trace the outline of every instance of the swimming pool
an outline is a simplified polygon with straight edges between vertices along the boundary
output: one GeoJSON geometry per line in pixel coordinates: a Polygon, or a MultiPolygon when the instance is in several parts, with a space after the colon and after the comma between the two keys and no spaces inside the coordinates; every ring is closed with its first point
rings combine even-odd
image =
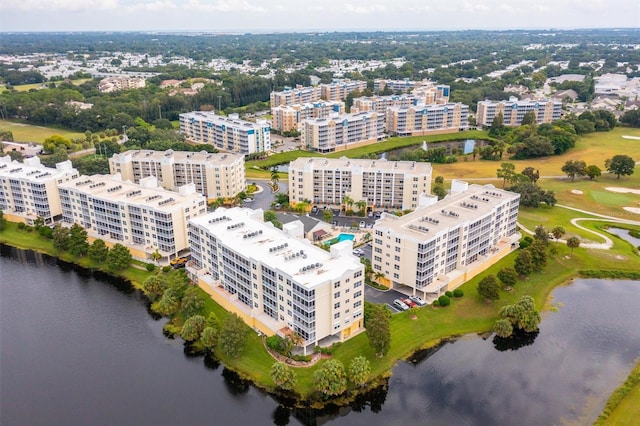
{"type": "Polygon", "coordinates": [[[355,238],[355,234],[351,234],[341,233],[336,237],[326,242],[330,245],[347,240],[351,240],[352,242],[355,238]]]}

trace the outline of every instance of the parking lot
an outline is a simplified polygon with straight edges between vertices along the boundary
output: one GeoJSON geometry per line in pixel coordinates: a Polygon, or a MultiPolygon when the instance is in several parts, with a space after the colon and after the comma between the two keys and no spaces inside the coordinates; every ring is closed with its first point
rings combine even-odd
{"type": "Polygon", "coordinates": [[[395,314],[396,313],[403,312],[393,305],[393,300],[400,298],[406,298],[408,297],[404,294],[392,289],[387,291],[381,291],[371,287],[367,285],[365,288],[365,300],[371,303],[384,304],[395,314]]]}

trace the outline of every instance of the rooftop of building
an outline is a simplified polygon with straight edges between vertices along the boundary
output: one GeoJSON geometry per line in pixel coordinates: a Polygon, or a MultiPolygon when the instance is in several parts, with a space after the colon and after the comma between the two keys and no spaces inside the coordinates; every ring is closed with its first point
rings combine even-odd
{"type": "Polygon", "coordinates": [[[344,106],[344,101],[336,101],[318,100],[318,101],[302,103],[300,104],[296,104],[278,105],[273,107],[272,109],[292,110],[311,109],[320,107],[325,106],[330,106],[337,105],[344,106]]]}
{"type": "Polygon", "coordinates": [[[431,173],[431,164],[426,162],[404,161],[391,161],[384,159],[368,160],[370,159],[352,159],[345,157],[338,158],[308,157],[300,157],[295,160],[291,161],[288,170],[305,168],[316,169],[346,170],[357,172],[387,171],[421,173],[431,173]]]}
{"type": "Polygon", "coordinates": [[[238,114],[232,114],[229,116],[221,116],[212,111],[193,111],[180,114],[180,117],[192,118],[205,121],[229,124],[253,128],[258,127],[263,127],[267,125],[266,120],[258,120],[254,123],[249,121],[239,119],[238,114]]]}
{"type": "MultiPolygon", "coordinates": [[[[498,203],[517,198],[518,194],[496,188],[492,185],[481,185],[473,184],[468,186],[466,190],[458,192],[432,204],[420,206],[413,212],[400,217],[390,214],[384,214],[375,224],[374,229],[389,229],[396,234],[400,234],[420,240],[427,240],[446,230],[477,219],[491,212],[498,203]]],[[[464,187],[467,183],[461,182],[464,187]]]]}
{"type": "Polygon", "coordinates": [[[397,111],[407,111],[411,110],[416,111],[429,110],[434,111],[443,110],[446,108],[454,108],[458,106],[462,108],[469,108],[469,106],[465,104],[459,103],[430,104],[429,104],[420,103],[416,105],[403,106],[397,105],[391,106],[386,110],[397,111]]]}
{"type": "Polygon", "coordinates": [[[341,123],[345,121],[350,122],[356,122],[368,119],[369,118],[377,117],[379,115],[374,111],[364,111],[356,113],[349,113],[341,114],[335,113],[335,115],[329,117],[319,118],[310,118],[303,120],[306,122],[312,124],[330,123],[331,121],[341,123]]]}
{"type": "Polygon", "coordinates": [[[236,207],[232,208],[218,208],[212,213],[194,218],[190,222],[209,231],[231,249],[267,266],[291,276],[299,283],[310,289],[327,282],[339,279],[347,269],[354,271],[363,267],[358,258],[352,254],[352,241],[345,241],[334,245],[331,253],[313,245],[307,240],[292,237],[283,231],[262,220],[263,211],[236,207]]]}
{"type": "Polygon", "coordinates": [[[478,101],[478,105],[483,105],[481,104],[487,105],[508,104],[527,105],[532,104],[539,103],[543,104],[549,102],[556,104],[561,105],[561,102],[556,100],[550,99],[528,99],[530,98],[523,99],[519,99],[515,97],[510,97],[509,100],[488,100],[478,101]]]}
{"type": "Polygon", "coordinates": [[[52,179],[57,179],[72,174],[78,174],[77,170],[73,168],[70,160],[65,161],[57,164],[55,168],[47,167],[42,165],[38,157],[33,157],[25,159],[23,163],[13,160],[8,156],[0,157],[0,177],[5,177],[29,181],[36,183],[43,183],[52,179]]]}
{"type": "Polygon", "coordinates": [[[240,154],[224,153],[211,153],[204,151],[197,152],[181,151],[174,151],[170,149],[165,151],[141,150],[131,150],[114,154],[111,160],[124,162],[134,160],[138,161],[142,160],[160,162],[170,160],[177,162],[204,163],[215,165],[231,164],[237,161],[244,161],[244,156],[240,154]]]}

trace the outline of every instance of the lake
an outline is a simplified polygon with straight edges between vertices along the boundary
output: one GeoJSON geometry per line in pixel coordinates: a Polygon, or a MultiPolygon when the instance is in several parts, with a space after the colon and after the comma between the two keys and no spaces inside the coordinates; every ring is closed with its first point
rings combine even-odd
{"type": "Polygon", "coordinates": [[[553,292],[557,311],[545,312],[539,333],[507,343],[473,335],[415,355],[412,362],[398,362],[387,390],[380,388],[355,401],[350,407],[330,407],[322,411],[289,408],[212,362],[205,365],[202,358],[185,355],[181,341],[166,338],[162,333],[163,320],[155,320],[148,312],[145,298],[122,282],[31,252],[18,250],[2,245],[0,249],[0,423],[4,425],[91,425],[318,424],[402,424],[531,425],[567,423],[582,424],[592,423],[612,391],[626,378],[640,352],[640,282],[628,281],[581,280],[553,292]]]}

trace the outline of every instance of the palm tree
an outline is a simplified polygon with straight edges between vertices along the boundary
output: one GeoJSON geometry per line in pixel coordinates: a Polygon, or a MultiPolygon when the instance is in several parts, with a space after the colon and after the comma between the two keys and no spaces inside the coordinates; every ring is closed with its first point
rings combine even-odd
{"type": "Polygon", "coordinates": [[[374,276],[374,279],[377,281],[385,277],[383,273],[381,272],[376,272],[374,276]]]}
{"type": "Polygon", "coordinates": [[[578,248],[580,245],[580,240],[576,237],[571,237],[569,238],[568,238],[566,243],[567,245],[571,250],[571,256],[574,248],[578,248]]]}
{"type": "Polygon", "coordinates": [[[354,201],[350,196],[346,195],[342,197],[342,204],[347,208],[345,209],[351,210],[351,206],[353,205],[354,201]]]}
{"type": "Polygon", "coordinates": [[[367,202],[363,200],[360,200],[355,203],[355,204],[358,208],[361,216],[364,216],[365,210],[367,206],[367,202]]]}
{"type": "Polygon", "coordinates": [[[270,170],[270,174],[272,186],[274,189],[274,191],[277,187],[279,182],[279,173],[276,166],[273,166],[270,170]]]}
{"type": "Polygon", "coordinates": [[[566,232],[562,226],[557,226],[553,228],[551,232],[557,242],[566,232]]]}
{"type": "Polygon", "coordinates": [[[159,251],[157,247],[154,252],[150,254],[151,259],[157,264],[158,262],[162,257],[161,253],[159,251]]]}

